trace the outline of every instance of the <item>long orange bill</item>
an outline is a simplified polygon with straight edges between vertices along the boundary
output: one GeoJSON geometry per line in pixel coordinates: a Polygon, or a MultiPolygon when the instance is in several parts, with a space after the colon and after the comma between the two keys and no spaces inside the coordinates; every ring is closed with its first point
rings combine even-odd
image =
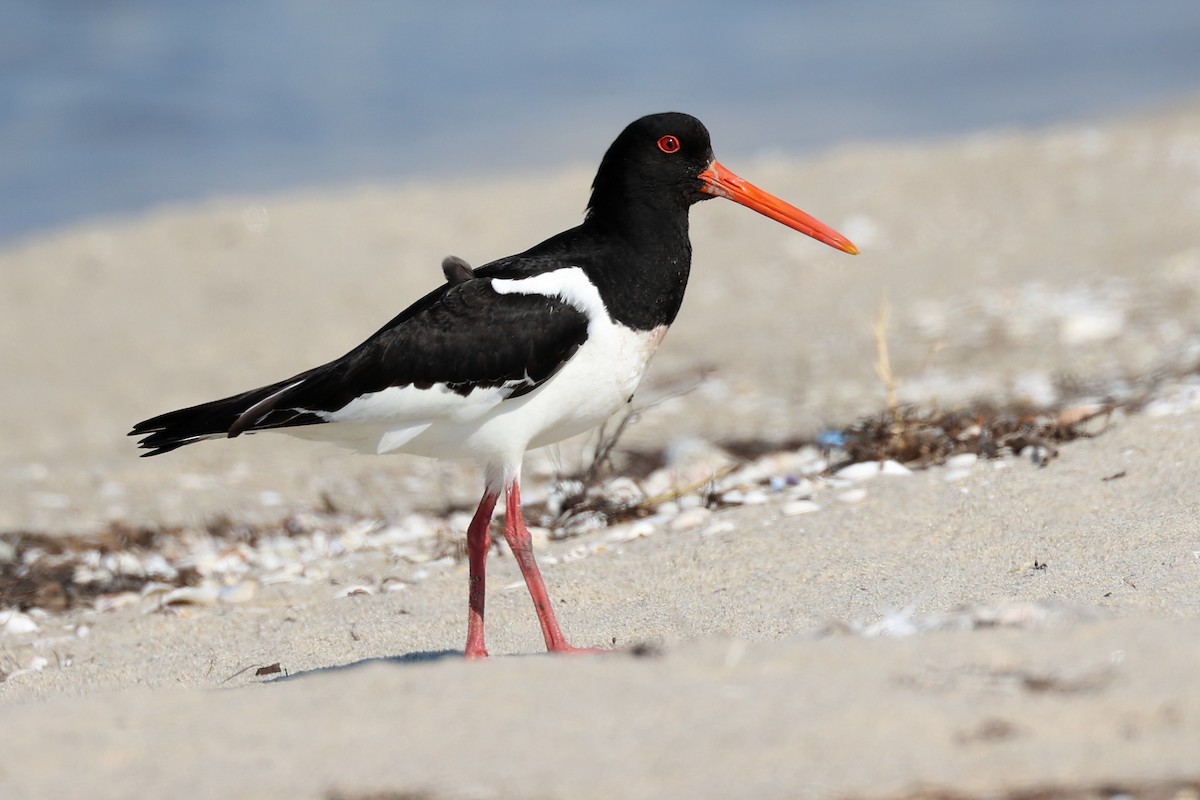
{"type": "Polygon", "coordinates": [[[802,211],[744,180],[714,160],[698,177],[702,183],[701,191],[736,202],[830,246],[852,255],[859,254],[857,247],[841,234],[802,211]]]}

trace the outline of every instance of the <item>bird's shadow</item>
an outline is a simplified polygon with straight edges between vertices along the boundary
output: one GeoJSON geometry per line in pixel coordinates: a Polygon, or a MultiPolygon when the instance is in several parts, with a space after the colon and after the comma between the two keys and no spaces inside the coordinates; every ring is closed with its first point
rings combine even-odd
{"type": "Polygon", "coordinates": [[[281,674],[261,682],[265,685],[292,681],[323,674],[332,674],[354,670],[376,664],[400,666],[431,663],[448,660],[464,660],[464,652],[460,650],[443,650],[439,651],[422,651],[393,656],[386,656],[367,658],[343,664],[337,664],[281,674]]]}
{"type": "MultiPolygon", "coordinates": [[[[439,651],[422,651],[393,656],[387,656],[367,658],[352,662],[313,668],[296,672],[277,672],[269,677],[262,674],[256,676],[264,678],[259,684],[267,685],[298,680],[318,675],[339,673],[358,669],[371,665],[380,664],[394,666],[402,666],[431,663],[443,661],[460,661],[466,658],[463,650],[441,650],[439,651]]],[[[625,654],[636,658],[655,657],[662,655],[663,651],[660,645],[649,643],[639,643],[629,647],[611,651],[612,654],[625,654]]],[[[542,653],[520,653],[500,656],[505,659],[518,658],[550,658],[552,654],[542,653]]]]}

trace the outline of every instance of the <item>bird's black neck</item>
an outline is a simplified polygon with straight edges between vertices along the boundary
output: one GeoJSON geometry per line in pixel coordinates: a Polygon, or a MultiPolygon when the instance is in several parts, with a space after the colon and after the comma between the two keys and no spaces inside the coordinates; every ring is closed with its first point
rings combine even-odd
{"type": "Polygon", "coordinates": [[[691,251],[688,228],[688,202],[682,197],[652,197],[650,193],[626,195],[623,199],[598,196],[601,187],[596,187],[584,223],[577,230],[583,240],[593,245],[583,251],[594,255],[585,266],[615,321],[639,330],[650,330],[673,322],[680,308],[690,271],[691,251]]]}

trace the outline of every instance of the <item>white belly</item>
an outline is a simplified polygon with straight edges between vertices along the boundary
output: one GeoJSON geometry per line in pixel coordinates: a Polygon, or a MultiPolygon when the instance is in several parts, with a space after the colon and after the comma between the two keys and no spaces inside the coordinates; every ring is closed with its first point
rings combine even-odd
{"type": "Polygon", "coordinates": [[[499,403],[477,420],[443,418],[432,421],[426,429],[398,447],[393,451],[427,456],[474,459],[489,463],[499,463],[518,458],[525,450],[551,444],[592,429],[607,419],[627,404],[640,382],[650,358],[665,334],[665,326],[650,332],[641,332],[610,323],[607,330],[589,332],[589,338],[571,360],[548,381],[529,394],[499,403]]]}

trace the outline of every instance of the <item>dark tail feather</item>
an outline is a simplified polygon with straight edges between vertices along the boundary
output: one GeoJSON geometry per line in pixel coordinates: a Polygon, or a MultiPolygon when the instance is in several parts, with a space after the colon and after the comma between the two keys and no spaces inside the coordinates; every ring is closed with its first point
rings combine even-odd
{"type": "Polygon", "coordinates": [[[201,440],[225,436],[232,437],[251,429],[273,409],[287,389],[302,381],[304,376],[296,376],[287,380],[229,397],[162,414],[136,424],[128,435],[145,437],[138,442],[139,447],[148,450],[142,457],[158,455],[201,440]]]}

